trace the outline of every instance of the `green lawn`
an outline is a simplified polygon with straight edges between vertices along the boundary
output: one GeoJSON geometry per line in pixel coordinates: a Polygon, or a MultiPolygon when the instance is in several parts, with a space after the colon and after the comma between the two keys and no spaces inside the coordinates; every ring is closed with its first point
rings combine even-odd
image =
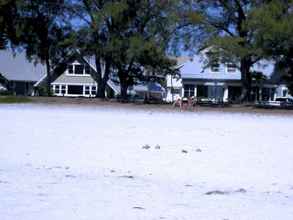
{"type": "Polygon", "coordinates": [[[17,96],[0,96],[0,104],[11,103],[26,103],[31,102],[31,99],[27,97],[17,96]]]}

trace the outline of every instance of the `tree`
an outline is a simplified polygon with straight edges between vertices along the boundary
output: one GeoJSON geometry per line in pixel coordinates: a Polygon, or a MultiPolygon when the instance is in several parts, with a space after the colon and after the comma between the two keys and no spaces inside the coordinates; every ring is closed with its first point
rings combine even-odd
{"type": "Polygon", "coordinates": [[[166,57],[166,52],[169,38],[174,28],[174,24],[171,19],[172,8],[175,7],[175,1],[135,0],[124,0],[120,1],[117,1],[114,5],[117,10],[110,11],[111,18],[107,24],[110,34],[110,41],[107,49],[112,55],[112,62],[117,72],[119,78],[121,89],[121,96],[124,101],[127,97],[128,86],[134,84],[136,80],[142,78],[146,70],[152,69],[154,74],[160,74],[176,72],[171,68],[177,63],[166,57]]]}
{"type": "Polygon", "coordinates": [[[24,27],[24,30],[21,35],[21,40],[22,46],[25,50],[28,58],[31,59],[45,63],[47,75],[46,80],[46,85],[47,95],[51,96],[51,84],[52,66],[54,66],[54,61],[59,63],[58,58],[62,57],[60,54],[64,55],[64,51],[60,49],[67,49],[65,41],[71,30],[70,25],[66,24],[64,17],[66,16],[65,8],[66,2],[62,0],[33,0],[35,1],[25,0],[20,8],[20,17],[24,27]]]}
{"type": "Polygon", "coordinates": [[[4,49],[7,47],[9,40],[13,46],[19,44],[19,37],[18,35],[20,31],[19,19],[18,10],[18,5],[21,4],[21,1],[13,0],[1,0],[0,3],[0,49],[4,49]]]}
{"type": "Polygon", "coordinates": [[[77,38],[81,39],[79,46],[85,54],[94,55],[96,59],[97,72],[94,77],[98,83],[98,97],[104,97],[106,84],[108,80],[111,71],[117,73],[120,82],[121,92],[121,96],[126,100],[128,86],[133,84],[137,78],[141,78],[146,69],[151,67],[158,70],[159,66],[166,67],[165,63],[174,64],[166,57],[165,53],[167,42],[167,38],[171,34],[170,30],[171,23],[169,17],[171,6],[175,6],[175,1],[136,0],[121,0],[111,1],[83,0],[79,6],[82,10],[75,9],[74,13],[78,15],[84,21],[77,38]],[[159,65],[158,60],[162,62],[159,65]]]}
{"type": "Polygon", "coordinates": [[[286,81],[292,95],[293,93],[293,27],[293,10],[292,12],[293,4],[293,0],[272,0],[267,2],[260,7],[254,11],[252,15],[253,19],[251,20],[249,24],[251,28],[255,29],[256,34],[255,41],[258,46],[262,49],[267,57],[275,60],[277,65],[276,72],[279,76],[278,78],[282,78],[286,81]]]}
{"type": "Polygon", "coordinates": [[[263,1],[259,0],[197,0],[195,1],[185,1],[186,7],[184,17],[187,24],[183,33],[185,34],[185,39],[192,40],[194,41],[196,46],[201,50],[207,48],[211,49],[211,53],[209,55],[209,63],[211,63],[218,59],[222,62],[230,62],[239,63],[238,67],[241,73],[242,89],[241,101],[250,100],[252,76],[252,66],[261,59],[263,58],[263,50],[255,44],[255,31],[247,24],[252,19],[251,14],[254,9],[262,5],[263,1]]]}
{"type": "Polygon", "coordinates": [[[22,0],[24,1],[16,0],[2,0],[0,3],[0,31],[0,44],[3,49],[8,45],[14,47],[18,47],[25,50],[28,59],[33,60],[36,62],[40,62],[45,63],[47,71],[47,94],[50,95],[51,73],[54,62],[58,62],[58,58],[63,57],[64,51],[68,49],[68,44],[65,42],[70,32],[70,25],[66,24],[63,19],[66,15],[65,8],[66,2],[62,0],[22,0]]]}
{"type": "Polygon", "coordinates": [[[107,24],[110,18],[107,12],[108,9],[111,5],[111,1],[95,0],[83,0],[76,3],[71,9],[71,13],[81,21],[78,26],[78,30],[75,36],[75,42],[76,46],[83,56],[91,56],[95,57],[96,71],[92,73],[93,78],[95,79],[98,85],[97,97],[101,98],[105,98],[105,91],[107,83],[111,70],[112,66],[111,61],[111,54],[106,51],[107,46],[109,39],[109,30],[107,24]]]}

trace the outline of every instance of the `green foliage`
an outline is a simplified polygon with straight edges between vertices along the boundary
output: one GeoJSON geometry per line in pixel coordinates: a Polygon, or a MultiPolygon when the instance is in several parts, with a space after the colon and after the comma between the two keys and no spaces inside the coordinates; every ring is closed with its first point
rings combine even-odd
{"type": "Polygon", "coordinates": [[[15,45],[19,43],[19,38],[18,34],[20,30],[21,26],[19,22],[18,21],[18,13],[17,6],[21,4],[21,0],[1,0],[0,3],[0,49],[5,49],[8,45],[8,41],[15,45]]]}
{"type": "Polygon", "coordinates": [[[283,54],[289,52],[293,45],[293,40],[292,38],[293,34],[293,30],[292,26],[293,22],[292,1],[278,1],[274,0],[264,5],[253,12],[251,16],[253,18],[249,24],[251,28],[255,29],[257,34],[256,37],[256,43],[263,48],[268,55],[278,55],[283,54]]]}
{"type": "Polygon", "coordinates": [[[293,13],[292,9],[293,5],[293,0],[271,0],[273,1],[268,1],[260,7],[253,11],[251,15],[251,20],[249,26],[255,30],[255,42],[260,49],[261,47],[266,57],[271,58],[275,60],[277,64],[276,69],[276,73],[282,79],[286,81],[292,95],[293,93],[293,27],[293,13]]]}
{"type": "Polygon", "coordinates": [[[198,0],[195,1],[191,0],[186,2],[185,13],[188,18],[186,27],[182,30],[187,48],[196,47],[199,51],[207,49],[212,50],[212,56],[208,56],[207,65],[205,66],[210,66],[214,61],[216,55],[219,62],[234,62],[239,64],[238,66],[241,73],[242,83],[243,88],[242,95],[242,99],[249,99],[252,79],[252,66],[261,59],[265,58],[265,54],[262,47],[259,47],[256,41],[256,33],[254,29],[250,24],[254,18],[251,15],[256,9],[263,5],[264,1],[254,0],[229,0],[225,1],[215,0],[208,0],[204,1],[198,0]]]}
{"type": "MultiPolygon", "coordinates": [[[[166,51],[171,33],[174,16],[173,11],[170,9],[175,6],[175,1],[134,0],[106,1],[98,1],[84,0],[80,5],[83,10],[83,14],[88,18],[77,36],[78,46],[81,50],[83,54],[94,55],[96,58],[96,65],[99,67],[102,63],[108,64],[113,71],[118,72],[121,87],[125,93],[128,86],[133,84],[137,79],[142,78],[146,68],[152,71],[156,74],[165,74],[165,72],[172,73],[172,69],[167,65],[173,64],[166,55],[166,51]]],[[[98,84],[108,77],[108,73],[102,74],[98,67],[98,71],[96,78],[98,84]]]]}
{"type": "Polygon", "coordinates": [[[20,103],[28,103],[32,101],[27,97],[15,96],[14,96],[0,96],[0,104],[5,104],[20,103]]]}

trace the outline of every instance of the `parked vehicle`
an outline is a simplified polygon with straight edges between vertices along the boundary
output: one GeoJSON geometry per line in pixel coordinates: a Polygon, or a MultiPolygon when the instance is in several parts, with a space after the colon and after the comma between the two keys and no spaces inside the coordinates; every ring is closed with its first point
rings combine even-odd
{"type": "Polygon", "coordinates": [[[261,101],[256,104],[256,107],[263,108],[269,108],[286,109],[293,109],[293,98],[289,97],[279,97],[274,100],[276,101],[261,101]]]}

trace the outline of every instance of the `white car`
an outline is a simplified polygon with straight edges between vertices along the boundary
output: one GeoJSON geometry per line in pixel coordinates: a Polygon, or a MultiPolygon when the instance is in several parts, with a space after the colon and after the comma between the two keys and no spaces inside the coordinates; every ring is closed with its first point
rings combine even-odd
{"type": "Polygon", "coordinates": [[[276,101],[262,101],[256,104],[258,105],[255,106],[259,107],[266,108],[288,108],[293,109],[293,98],[289,97],[278,97],[274,100],[276,101]]]}

